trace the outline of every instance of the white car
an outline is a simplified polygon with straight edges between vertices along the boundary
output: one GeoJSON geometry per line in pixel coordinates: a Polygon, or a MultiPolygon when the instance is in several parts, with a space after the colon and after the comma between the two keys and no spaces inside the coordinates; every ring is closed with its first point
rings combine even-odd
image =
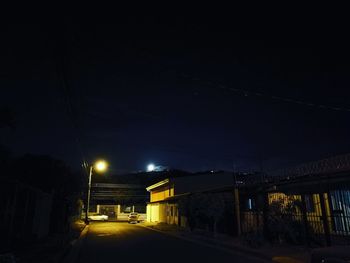
{"type": "Polygon", "coordinates": [[[101,214],[97,213],[91,215],[89,215],[88,218],[93,221],[106,221],[108,220],[108,216],[106,215],[101,214]]]}
{"type": "Polygon", "coordinates": [[[128,218],[128,222],[131,223],[139,223],[140,221],[140,215],[138,213],[134,212],[133,212],[129,214],[128,218]]]}

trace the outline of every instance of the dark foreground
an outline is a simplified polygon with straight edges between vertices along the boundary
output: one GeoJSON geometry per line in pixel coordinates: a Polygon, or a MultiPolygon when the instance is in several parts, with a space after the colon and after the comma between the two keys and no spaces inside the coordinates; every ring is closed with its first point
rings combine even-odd
{"type": "Polygon", "coordinates": [[[154,262],[158,261],[165,262],[201,262],[199,261],[208,262],[264,262],[264,261],[234,252],[229,252],[180,239],[147,229],[139,226],[126,223],[106,222],[94,223],[90,224],[88,233],[83,243],[79,254],[78,261],[83,263],[112,262],[120,262],[124,261],[135,262],[154,262]]]}

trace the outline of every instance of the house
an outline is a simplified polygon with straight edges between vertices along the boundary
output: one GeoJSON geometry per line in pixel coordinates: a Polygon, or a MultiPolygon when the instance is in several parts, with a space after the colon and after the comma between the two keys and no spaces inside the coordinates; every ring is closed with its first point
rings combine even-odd
{"type": "Polygon", "coordinates": [[[235,184],[235,177],[233,173],[225,172],[206,172],[204,173],[198,173],[180,177],[172,177],[165,179],[147,187],[146,189],[150,194],[150,201],[147,205],[147,222],[154,222],[178,225],[184,227],[188,225],[186,214],[187,213],[180,208],[182,202],[188,197],[196,193],[213,193],[216,191],[229,187],[228,194],[233,199],[233,191],[231,187],[235,184]]]}

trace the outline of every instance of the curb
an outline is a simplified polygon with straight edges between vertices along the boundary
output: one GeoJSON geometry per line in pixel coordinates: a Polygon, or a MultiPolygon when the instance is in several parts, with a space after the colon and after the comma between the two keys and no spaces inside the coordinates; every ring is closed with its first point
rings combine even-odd
{"type": "Polygon", "coordinates": [[[211,247],[213,248],[222,250],[231,253],[235,252],[234,251],[246,254],[250,254],[249,255],[260,259],[265,261],[272,262],[272,258],[269,256],[265,254],[252,250],[236,246],[235,246],[224,244],[219,243],[214,240],[210,240],[202,241],[195,238],[190,238],[183,236],[170,233],[156,229],[143,225],[138,225],[138,226],[151,230],[170,236],[180,239],[184,240],[198,244],[211,247]]]}
{"type": "Polygon", "coordinates": [[[279,257],[274,257],[272,258],[273,262],[280,263],[303,263],[302,261],[294,259],[294,258],[287,257],[277,256],[279,257]]]}
{"type": "Polygon", "coordinates": [[[85,238],[89,230],[89,225],[85,225],[84,229],[81,232],[78,238],[73,240],[70,242],[68,247],[63,256],[61,262],[64,263],[72,263],[77,262],[77,260],[79,256],[83,241],[85,238]]]}

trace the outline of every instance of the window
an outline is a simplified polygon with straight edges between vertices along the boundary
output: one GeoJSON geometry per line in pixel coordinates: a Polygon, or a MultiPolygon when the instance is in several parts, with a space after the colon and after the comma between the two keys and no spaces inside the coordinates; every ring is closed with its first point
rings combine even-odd
{"type": "Polygon", "coordinates": [[[248,210],[252,210],[253,206],[252,203],[252,199],[250,198],[248,198],[247,203],[247,208],[248,210]]]}

